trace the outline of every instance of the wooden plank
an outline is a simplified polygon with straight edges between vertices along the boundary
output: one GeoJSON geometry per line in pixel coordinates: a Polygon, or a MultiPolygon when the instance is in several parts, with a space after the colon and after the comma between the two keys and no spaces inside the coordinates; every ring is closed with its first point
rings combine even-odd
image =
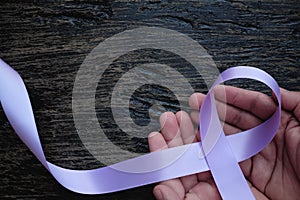
{"type": "MultiPolygon", "coordinates": [[[[0,3],[0,57],[20,73],[26,83],[32,102],[41,140],[48,160],[63,167],[74,169],[90,169],[103,166],[101,162],[96,159],[88,152],[78,136],[73,120],[72,109],[72,92],[76,74],[85,58],[100,42],[122,31],[142,26],[155,26],[171,29],[185,34],[192,38],[202,45],[213,58],[220,72],[232,66],[243,65],[249,65],[261,68],[274,76],[280,86],[292,90],[300,90],[299,70],[300,40],[300,3],[286,3],[263,1],[219,1],[215,2],[201,1],[175,1],[171,2],[158,0],[145,2],[135,1],[126,2],[122,1],[105,2],[97,1],[54,1],[13,2],[0,3]]],[[[0,142],[0,199],[23,199],[56,198],[89,199],[153,199],[152,192],[152,185],[106,195],[89,196],[76,194],[65,189],[56,182],[15,135],[1,109],[0,114],[0,132],[2,136],[0,142]]],[[[114,64],[116,68],[124,66],[132,67],[142,63],[153,62],[183,66],[188,64],[178,56],[162,51],[149,50],[130,53],[117,60],[114,64]]],[[[146,139],[139,139],[124,135],[121,137],[111,138],[114,142],[123,141],[119,145],[128,150],[139,152],[147,152],[147,144],[146,139]]],[[[155,98],[158,94],[136,97],[132,109],[134,118],[147,120],[147,112],[139,110],[139,104],[146,105],[151,98],[155,98]]],[[[229,83],[239,86],[267,92],[267,88],[262,85],[252,81],[233,81],[229,83]]],[[[198,91],[204,92],[208,89],[200,77],[193,77],[193,73],[187,67],[186,74],[197,87],[198,91]]],[[[98,88],[96,96],[98,106],[109,104],[109,98],[105,98],[107,93],[98,88]]],[[[176,110],[176,101],[170,101],[171,94],[160,95],[161,100],[168,104],[171,110],[176,110]]],[[[114,133],[120,133],[118,127],[111,126],[112,120],[108,119],[105,124],[108,131],[114,133]]],[[[97,107],[99,121],[107,120],[107,115],[102,115],[101,108],[97,107]]],[[[103,82],[101,88],[111,88],[112,81],[103,82]]],[[[121,71],[118,73],[112,72],[106,75],[111,76],[120,75],[121,71]]],[[[139,124],[148,122],[140,120],[139,124]]],[[[167,92],[158,89],[159,92],[167,92]]]]}

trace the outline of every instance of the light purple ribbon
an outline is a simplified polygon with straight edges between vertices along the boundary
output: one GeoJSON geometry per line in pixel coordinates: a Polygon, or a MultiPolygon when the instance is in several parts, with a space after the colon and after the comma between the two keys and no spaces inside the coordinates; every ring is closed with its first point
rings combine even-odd
{"type": "Polygon", "coordinates": [[[40,161],[55,178],[60,184],[72,191],[85,194],[100,194],[118,191],[162,181],[211,170],[212,174],[223,199],[237,200],[242,199],[255,199],[246,181],[238,163],[256,154],[264,148],[273,138],[279,126],[281,110],[279,86],[273,78],[265,72],[259,69],[251,67],[236,67],[230,68],[222,73],[215,82],[209,91],[201,107],[200,114],[200,129],[202,142],[194,143],[151,153],[106,167],[89,170],[73,170],[62,168],[47,161],[44,154],[39,137],[27,91],[23,82],[19,74],[3,61],[0,58],[0,100],[5,113],[12,126],[18,135],[40,161]],[[246,131],[237,134],[226,136],[223,131],[218,116],[213,91],[214,87],[223,82],[234,78],[243,78],[254,79],[264,83],[272,89],[279,103],[276,112],[267,120],[258,126],[246,131]],[[159,169],[160,164],[170,160],[174,160],[159,169]]]}

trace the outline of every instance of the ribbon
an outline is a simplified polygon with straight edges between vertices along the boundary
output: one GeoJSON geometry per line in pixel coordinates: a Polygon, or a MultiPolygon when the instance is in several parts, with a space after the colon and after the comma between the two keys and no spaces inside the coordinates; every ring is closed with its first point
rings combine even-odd
{"type": "Polygon", "coordinates": [[[238,163],[256,154],[264,148],[273,138],[279,126],[281,110],[279,86],[273,78],[265,72],[256,68],[243,66],[230,68],[223,72],[217,79],[210,89],[201,107],[200,114],[200,135],[203,141],[155,152],[117,163],[110,166],[89,170],[73,170],[60,167],[47,161],[42,148],[34,118],[32,109],[26,88],[19,74],[3,61],[0,58],[0,100],[4,111],[10,123],[17,134],[44,166],[62,186],[74,192],[86,194],[100,194],[118,191],[162,181],[211,170],[214,180],[223,199],[255,199],[246,181],[238,163]],[[278,108],[268,120],[258,126],[246,131],[237,134],[226,136],[223,131],[218,116],[213,91],[214,87],[223,82],[234,78],[244,78],[253,79],[264,83],[272,89],[278,101],[278,108]]]}

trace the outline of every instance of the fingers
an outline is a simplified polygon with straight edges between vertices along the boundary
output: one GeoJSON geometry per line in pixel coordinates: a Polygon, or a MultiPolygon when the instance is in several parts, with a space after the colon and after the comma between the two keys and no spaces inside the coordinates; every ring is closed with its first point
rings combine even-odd
{"type": "MultiPolygon", "coordinates": [[[[170,180],[162,182],[155,187],[153,191],[154,196],[159,200],[163,200],[168,198],[181,200],[183,195],[184,197],[184,192],[185,192],[184,188],[179,179],[172,179],[174,180],[170,180]]],[[[162,134],[158,132],[153,132],[149,134],[148,139],[149,147],[151,152],[168,148],[168,146],[162,134]]]]}
{"type": "MultiPolygon", "coordinates": [[[[184,194],[185,190],[180,180],[181,179],[172,179],[174,180],[170,180],[162,182],[155,187],[153,191],[154,196],[158,199],[169,199],[167,198],[176,199],[183,199],[184,194]]],[[[151,152],[168,148],[168,145],[165,139],[164,135],[158,132],[153,132],[149,134],[148,139],[149,147],[151,152]]],[[[164,133],[167,138],[169,138],[177,132],[178,130],[173,129],[172,125],[177,124],[176,120],[174,123],[174,116],[169,114],[166,114],[171,116],[171,118],[165,118],[167,119],[162,118],[161,120],[162,124],[163,124],[167,125],[164,127],[164,133]],[[168,127],[169,129],[174,132],[168,133],[168,127]]]]}
{"type": "MultiPolygon", "coordinates": [[[[275,110],[276,106],[275,102],[271,98],[264,94],[258,92],[250,91],[242,89],[229,86],[217,86],[215,92],[216,104],[219,116],[221,121],[225,121],[224,128],[224,132],[228,134],[236,133],[242,130],[246,130],[254,127],[260,124],[264,120],[268,118],[275,110]]],[[[205,95],[199,93],[195,93],[189,98],[189,103],[192,108],[196,110],[200,108],[205,96],[205,95]]],[[[199,113],[192,113],[191,116],[193,121],[199,124],[199,113]]]]}
{"type": "MultiPolygon", "coordinates": [[[[226,134],[232,134],[237,133],[243,130],[247,130],[254,127],[258,125],[262,122],[261,120],[250,113],[232,106],[219,101],[216,101],[217,110],[218,110],[219,119],[223,125],[223,129],[226,134]]],[[[194,110],[191,114],[192,121],[196,123],[197,124],[199,124],[199,112],[194,110]]],[[[195,94],[191,96],[191,101],[195,101],[195,99],[202,101],[204,100],[200,99],[201,98],[205,98],[201,96],[197,98],[196,98],[192,96],[196,96],[199,94],[195,94]]],[[[190,104],[196,104],[191,102],[190,104]]]]}
{"type": "Polygon", "coordinates": [[[180,111],[175,114],[170,112],[163,113],[160,118],[161,130],[162,135],[168,145],[168,147],[173,147],[185,144],[189,144],[195,141],[196,141],[196,135],[194,126],[191,120],[189,115],[185,112],[184,111],[180,111]]]}
{"type": "Polygon", "coordinates": [[[247,90],[230,86],[217,86],[214,91],[215,93],[215,98],[220,101],[222,102],[226,102],[228,104],[238,108],[242,110],[244,110],[263,120],[267,119],[275,110],[277,106],[276,105],[273,99],[266,95],[262,93],[254,91],[247,90]]]}
{"type": "Polygon", "coordinates": [[[148,135],[148,141],[150,152],[152,152],[168,148],[168,146],[162,135],[158,132],[153,132],[148,135]]]}
{"type": "Polygon", "coordinates": [[[280,93],[281,91],[281,97],[282,105],[283,109],[290,111],[292,111],[299,121],[300,119],[300,92],[295,92],[286,90],[281,88],[280,93]]]}
{"type": "MultiPolygon", "coordinates": [[[[192,122],[190,117],[186,112],[180,111],[176,113],[176,118],[179,125],[181,136],[184,145],[185,144],[189,144],[194,142],[197,140],[196,137],[196,133],[192,122]]],[[[180,179],[183,186],[185,190],[185,192],[189,191],[193,186],[197,184],[198,180],[196,175],[188,175],[190,176],[181,177],[180,179]]]]}
{"type": "Polygon", "coordinates": [[[258,125],[263,121],[259,119],[259,118],[248,112],[230,105],[227,105],[223,103],[217,101],[216,103],[217,105],[217,110],[218,110],[220,114],[219,115],[221,121],[225,121],[228,124],[242,130],[246,130],[254,127],[258,125]],[[219,111],[220,109],[221,111],[221,112],[219,111]]]}
{"type": "MultiPolygon", "coordinates": [[[[157,133],[151,133],[148,138],[150,150],[153,151],[158,149],[162,149],[168,147],[172,147],[179,146],[183,144],[183,137],[185,141],[191,140],[194,130],[192,123],[189,117],[186,113],[182,112],[177,113],[176,115],[170,112],[167,112],[162,114],[160,118],[161,130],[161,134],[156,132],[157,133]],[[183,135],[181,132],[182,129],[183,135]]],[[[173,179],[166,181],[162,182],[154,188],[153,192],[154,196],[158,199],[183,199],[185,192],[185,188],[181,180],[182,179],[173,179]]],[[[191,180],[190,176],[188,180],[191,180]]]]}
{"type": "Polygon", "coordinates": [[[189,99],[189,105],[192,109],[197,110],[199,111],[202,104],[204,100],[206,95],[205,95],[201,93],[194,93],[194,95],[193,93],[189,99]]]}
{"type": "MultiPolygon", "coordinates": [[[[189,116],[186,112],[180,111],[175,114],[169,112],[165,113],[161,116],[160,121],[162,128],[161,132],[169,147],[173,147],[178,146],[185,144],[189,144],[196,141],[195,132],[193,124],[189,116]]],[[[160,184],[168,186],[168,188],[178,192],[183,188],[184,193],[197,183],[197,175],[189,175],[191,176],[186,176],[179,179],[172,180],[172,182],[166,181],[160,184]]]]}
{"type": "Polygon", "coordinates": [[[183,144],[183,142],[181,136],[180,127],[179,129],[179,124],[177,123],[177,119],[174,113],[170,112],[164,112],[160,117],[161,132],[165,140],[168,145],[168,147],[175,147],[183,144]]]}
{"type": "Polygon", "coordinates": [[[214,199],[212,200],[217,200],[221,199],[220,195],[216,186],[213,180],[211,179],[209,180],[204,182],[200,182],[191,189],[186,195],[186,199],[189,200],[198,199],[205,200],[209,200],[214,199]]]}
{"type": "MultiPolygon", "coordinates": [[[[237,127],[223,122],[225,121],[221,120],[221,123],[223,126],[224,133],[227,135],[238,133],[242,131],[243,130],[237,127]]],[[[191,114],[191,118],[194,123],[199,124],[199,112],[197,111],[192,111],[191,114]]],[[[198,135],[195,136],[198,137],[198,135]]]]}
{"type": "MultiPolygon", "coordinates": [[[[188,200],[210,200],[212,199],[217,200],[221,199],[220,193],[219,192],[213,180],[211,179],[209,180],[204,182],[200,182],[196,185],[186,194],[185,199],[188,200]]],[[[268,198],[261,192],[250,183],[248,181],[249,186],[255,197],[255,199],[262,200],[267,200],[268,198]]]]}
{"type": "Polygon", "coordinates": [[[176,113],[176,118],[180,129],[182,141],[183,141],[183,144],[188,144],[192,143],[196,141],[196,134],[194,126],[190,117],[187,113],[183,111],[180,111],[176,113]]]}
{"type": "MultiPolygon", "coordinates": [[[[273,100],[273,99],[262,93],[243,89],[230,86],[217,86],[214,91],[217,101],[225,103],[242,110],[246,111],[263,120],[267,119],[275,110],[277,106],[273,100]]],[[[189,103],[190,107],[198,111],[205,97],[205,95],[199,93],[195,93],[189,98],[189,103]]]]}
{"type": "Polygon", "coordinates": [[[180,200],[184,199],[185,192],[183,188],[177,186],[178,180],[179,179],[173,179],[175,180],[171,180],[163,182],[158,185],[153,189],[153,193],[156,199],[159,200],[165,200],[169,199],[180,200]],[[173,189],[176,188],[176,190],[173,189]]]}

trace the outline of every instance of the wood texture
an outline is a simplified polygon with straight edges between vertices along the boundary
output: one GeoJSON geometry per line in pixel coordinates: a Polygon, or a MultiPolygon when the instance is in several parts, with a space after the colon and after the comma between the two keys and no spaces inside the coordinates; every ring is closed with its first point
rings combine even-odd
{"type": "MultiPolygon", "coordinates": [[[[300,2],[282,3],[278,1],[218,1],[214,2],[202,1],[177,1],[153,0],[144,2],[136,1],[91,1],[23,1],[1,2],[0,7],[0,57],[21,74],[29,92],[33,107],[41,140],[48,160],[63,167],[74,169],[89,169],[104,166],[89,153],[81,142],[74,124],[72,112],[72,91],[76,74],[81,64],[92,49],[105,39],[125,30],[143,26],[156,26],[175,30],[189,36],[201,44],[213,58],[219,70],[223,71],[229,67],[239,65],[248,65],[260,68],[271,74],[278,82],[281,87],[292,90],[300,90],[300,74],[299,69],[300,47],[300,2]]],[[[90,196],[77,194],[69,191],[60,186],[17,137],[0,107],[0,199],[142,199],[153,199],[152,192],[152,185],[111,194],[90,196]]],[[[183,65],[187,64],[180,57],[165,52],[154,50],[142,50],[122,57],[114,63],[115,67],[126,65],[133,66],[137,63],[156,62],[171,65],[183,65]]],[[[157,92],[150,96],[139,94],[142,98],[134,97],[132,111],[134,119],[139,123],[147,123],[147,109],[139,112],[139,105],[147,105],[147,99],[156,98],[157,92]]],[[[125,135],[121,144],[126,149],[137,152],[146,152],[148,147],[145,139],[131,138],[125,135]]],[[[269,91],[263,85],[252,81],[238,81],[230,81],[230,84],[266,92],[269,91]]],[[[170,110],[176,111],[176,100],[170,100],[171,96],[167,93],[167,97],[161,94],[160,100],[168,104],[170,110]]],[[[197,91],[206,92],[206,87],[200,77],[195,77],[194,84],[198,82],[197,91]]],[[[107,126],[108,131],[119,134],[118,128],[112,126],[108,119],[107,126]]],[[[96,95],[98,104],[106,93],[100,90],[96,95]]],[[[108,79],[103,88],[110,88],[112,83],[108,79]]],[[[98,117],[99,122],[107,117],[100,113],[98,117]]],[[[123,137],[109,138],[118,141],[123,137]]],[[[167,91],[155,88],[163,94],[167,91]]],[[[187,70],[187,76],[193,74],[187,70]]]]}

